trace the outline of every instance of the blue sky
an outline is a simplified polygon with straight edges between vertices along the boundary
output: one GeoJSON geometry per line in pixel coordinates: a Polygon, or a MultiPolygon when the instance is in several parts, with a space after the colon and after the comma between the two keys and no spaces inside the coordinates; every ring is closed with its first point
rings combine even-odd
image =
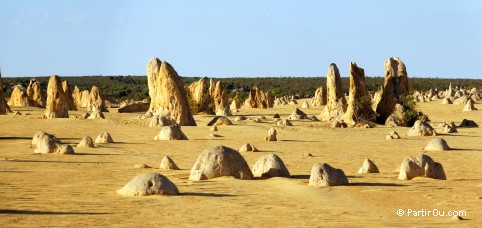
{"type": "Polygon", "coordinates": [[[363,68],[368,76],[383,76],[384,61],[391,56],[398,56],[405,62],[409,76],[420,77],[445,77],[482,78],[482,1],[260,1],[106,1],[77,0],[31,1],[2,1],[0,9],[0,65],[3,76],[36,76],[56,74],[63,76],[78,75],[145,75],[145,65],[152,56],[171,62],[180,75],[217,77],[314,76],[326,75],[329,64],[333,62],[337,64],[343,76],[348,76],[349,62],[354,61],[363,68]]]}

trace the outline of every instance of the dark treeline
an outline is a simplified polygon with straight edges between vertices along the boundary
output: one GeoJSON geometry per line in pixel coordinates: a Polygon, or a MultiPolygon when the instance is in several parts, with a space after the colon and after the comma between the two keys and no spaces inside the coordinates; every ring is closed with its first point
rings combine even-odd
{"type": "MultiPolygon", "coordinates": [[[[230,92],[230,98],[237,94],[244,100],[252,85],[256,84],[262,91],[270,91],[274,96],[293,95],[299,95],[300,97],[313,96],[316,89],[321,86],[326,87],[326,77],[241,77],[237,78],[214,78],[215,81],[222,81],[230,92]]],[[[149,98],[146,76],[61,76],[61,80],[67,80],[71,86],[73,91],[74,86],[78,86],[80,90],[89,90],[94,84],[98,87],[104,95],[113,100],[119,101],[128,99],[141,100],[149,98]]],[[[436,88],[440,90],[445,90],[451,82],[453,86],[468,88],[482,88],[482,79],[463,79],[421,78],[409,77],[409,88],[411,93],[415,90],[423,91],[436,88]]],[[[28,86],[30,78],[26,77],[3,77],[4,87],[7,97],[11,95],[11,86],[18,84],[22,84],[25,88],[28,86]]],[[[384,77],[366,77],[366,85],[369,91],[374,91],[384,83],[384,77]]],[[[34,77],[40,82],[43,94],[45,95],[49,77],[34,77]]],[[[200,79],[200,77],[181,77],[186,86],[200,79]]],[[[347,94],[349,87],[349,77],[342,78],[343,89],[347,94]]]]}

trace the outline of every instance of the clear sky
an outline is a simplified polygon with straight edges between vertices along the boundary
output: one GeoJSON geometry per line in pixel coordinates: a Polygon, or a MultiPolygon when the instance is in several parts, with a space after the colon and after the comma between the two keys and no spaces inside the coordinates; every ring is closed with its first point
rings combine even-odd
{"type": "Polygon", "coordinates": [[[151,57],[157,57],[172,64],[180,75],[217,77],[314,76],[326,75],[330,63],[337,63],[342,76],[348,76],[349,61],[354,61],[365,70],[367,76],[383,76],[384,62],[390,56],[399,57],[405,62],[409,76],[422,77],[445,77],[482,78],[482,1],[354,1],[254,1],[194,1],[120,1],[96,0],[14,1],[2,0],[0,6],[0,66],[3,76],[36,76],[56,74],[63,76],[84,75],[146,75],[145,66],[151,57]]]}

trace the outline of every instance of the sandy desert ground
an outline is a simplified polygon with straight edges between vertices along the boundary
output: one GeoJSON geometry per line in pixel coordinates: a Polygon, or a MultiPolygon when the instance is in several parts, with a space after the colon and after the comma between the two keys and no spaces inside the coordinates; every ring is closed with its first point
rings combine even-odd
{"type": "MultiPolygon", "coordinates": [[[[332,129],[327,122],[293,121],[293,127],[278,127],[278,142],[267,142],[263,140],[272,124],[272,116],[277,113],[286,118],[297,105],[286,105],[268,109],[243,109],[237,114],[249,117],[266,116],[265,123],[236,122],[231,126],[220,126],[217,133],[223,137],[211,138],[207,124],[213,116],[195,116],[198,127],[181,127],[189,141],[153,141],[159,128],[148,128],[149,120],[137,120],[138,113],[118,114],[112,108],[104,120],[62,119],[41,119],[44,110],[35,108],[13,108],[29,115],[15,116],[11,114],[0,116],[0,226],[47,227],[63,226],[80,227],[93,226],[156,227],[224,227],[229,226],[246,227],[377,226],[404,226],[433,227],[442,225],[481,227],[482,220],[482,128],[458,128],[458,133],[440,134],[454,150],[426,153],[442,164],[448,180],[419,178],[409,181],[396,180],[399,174],[395,171],[405,157],[420,154],[432,137],[405,137],[408,128],[379,126],[369,129],[362,128],[332,129]],[[237,149],[246,142],[254,144],[261,152],[242,154],[251,167],[260,156],[274,152],[283,160],[292,174],[292,178],[241,180],[227,177],[195,182],[188,180],[189,172],[197,157],[206,147],[222,145],[237,149]],[[116,142],[92,148],[74,148],[77,155],[32,154],[31,137],[40,130],[53,134],[64,142],[74,146],[85,136],[96,137],[101,131],[108,131],[116,142]],[[182,193],[178,196],[122,197],[114,192],[142,172],[160,172],[176,184],[182,193]],[[344,171],[350,180],[350,186],[317,188],[308,186],[309,173],[314,163],[325,162],[344,171]],[[397,209],[453,211],[465,210],[464,220],[437,216],[397,216],[397,209]],[[380,170],[379,174],[356,174],[365,157],[373,160],[380,170]],[[164,155],[170,155],[182,170],[166,171],[157,168],[164,155]],[[403,137],[399,140],[385,140],[386,133],[394,129],[403,137]],[[141,163],[151,165],[151,169],[134,169],[134,165],[141,163]],[[303,153],[311,153],[314,157],[304,157],[303,153]]],[[[438,101],[417,104],[419,108],[428,115],[434,124],[444,121],[454,121],[458,125],[465,118],[482,124],[482,104],[475,105],[480,111],[462,112],[462,105],[443,105],[438,101]]],[[[323,107],[303,109],[307,114],[319,115],[323,107]]],[[[69,112],[70,115],[81,115],[85,110],[69,112]]]]}

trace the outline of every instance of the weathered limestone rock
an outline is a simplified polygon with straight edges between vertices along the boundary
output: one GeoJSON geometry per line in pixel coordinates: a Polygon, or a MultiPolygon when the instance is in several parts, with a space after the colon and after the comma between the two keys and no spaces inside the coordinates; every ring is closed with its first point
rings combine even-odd
{"type": "Polygon", "coordinates": [[[167,118],[183,126],[197,126],[191,112],[188,102],[187,96],[183,84],[174,68],[168,63],[160,60],[156,58],[152,58],[146,66],[147,70],[149,93],[151,100],[151,102],[149,110],[154,111],[165,111],[168,113],[167,118]]]}
{"type": "Polygon", "coordinates": [[[236,116],[234,120],[236,122],[242,121],[248,119],[244,116],[236,116]]]}
{"type": "Polygon", "coordinates": [[[73,92],[72,91],[72,96],[74,103],[74,105],[78,108],[79,108],[83,105],[81,105],[82,101],[82,93],[78,87],[76,86],[75,85],[73,92]]]}
{"type": "Polygon", "coordinates": [[[230,109],[232,112],[241,108],[241,104],[238,101],[236,96],[231,102],[230,107],[230,109]]]}
{"type": "Polygon", "coordinates": [[[73,148],[69,145],[64,145],[59,139],[52,135],[42,132],[37,132],[32,141],[32,143],[34,143],[34,139],[36,141],[35,143],[36,147],[34,151],[34,153],[47,153],[68,154],[75,154],[73,148]],[[36,139],[37,136],[37,141],[36,139]]]}
{"type": "Polygon", "coordinates": [[[369,159],[367,157],[364,162],[362,166],[358,171],[359,174],[375,173],[379,173],[378,167],[369,159]]]}
{"type": "Polygon", "coordinates": [[[244,106],[248,108],[272,108],[274,103],[273,97],[272,96],[270,92],[266,92],[266,93],[260,90],[257,86],[258,85],[253,85],[253,86],[250,91],[249,96],[245,101],[245,102],[244,106]]]}
{"type": "Polygon", "coordinates": [[[404,63],[398,58],[393,58],[391,57],[385,61],[385,80],[384,85],[380,99],[375,105],[376,109],[375,110],[379,115],[377,118],[377,122],[383,124],[387,118],[391,115],[396,104],[399,103],[399,99],[406,94],[408,94],[408,78],[406,68],[404,63]]]}
{"type": "Polygon", "coordinates": [[[459,132],[457,131],[455,123],[452,121],[448,123],[446,122],[442,123],[441,127],[442,129],[441,131],[445,133],[455,133],[459,132]]]}
{"type": "Polygon", "coordinates": [[[275,128],[270,128],[268,132],[268,136],[266,138],[265,136],[265,141],[277,141],[277,133],[275,128]]]}
{"type": "Polygon", "coordinates": [[[278,126],[293,126],[291,122],[287,119],[278,119],[280,120],[276,121],[275,125],[278,126]]]}
{"type": "Polygon", "coordinates": [[[169,156],[164,156],[162,160],[161,161],[160,165],[160,169],[169,170],[179,170],[179,168],[169,156]]]}
{"type": "Polygon", "coordinates": [[[435,138],[430,141],[425,148],[425,151],[441,151],[448,150],[450,149],[447,143],[444,139],[439,138],[435,138]]]}
{"type": "Polygon", "coordinates": [[[187,136],[181,131],[181,129],[180,125],[176,124],[174,125],[166,126],[162,127],[160,131],[154,138],[154,140],[188,140],[187,136]]]}
{"type": "Polygon", "coordinates": [[[94,106],[92,112],[87,118],[88,119],[105,119],[105,117],[103,113],[94,106]]]}
{"type": "Polygon", "coordinates": [[[11,107],[25,107],[29,106],[28,98],[26,93],[21,85],[15,85],[13,88],[10,99],[9,98],[8,105],[11,107]]]}
{"type": "Polygon", "coordinates": [[[247,163],[240,153],[230,148],[223,146],[214,146],[206,149],[200,154],[197,160],[192,168],[190,173],[189,180],[206,180],[218,177],[225,176],[232,176],[236,178],[241,179],[248,180],[253,179],[253,175],[247,163]]]}
{"type": "Polygon", "coordinates": [[[323,187],[328,186],[348,185],[349,184],[348,179],[345,174],[341,169],[337,169],[330,166],[329,164],[325,163],[316,163],[312,168],[310,177],[309,182],[309,186],[323,187]]]}
{"type": "Polygon", "coordinates": [[[94,107],[101,111],[102,112],[108,112],[108,111],[105,105],[105,101],[102,98],[100,92],[100,90],[94,85],[90,91],[89,104],[86,108],[87,108],[87,111],[93,111],[94,109],[94,107]]]}
{"type": "Polygon", "coordinates": [[[320,87],[316,89],[314,97],[312,98],[311,105],[314,106],[319,106],[326,105],[327,101],[326,94],[324,91],[323,87],[320,87]]]}
{"type": "Polygon", "coordinates": [[[59,76],[54,75],[50,77],[47,90],[47,98],[46,111],[44,115],[46,119],[59,118],[67,118],[69,117],[68,113],[68,109],[64,92],[62,87],[62,83],[59,76]]]}
{"type": "Polygon", "coordinates": [[[231,115],[227,94],[228,96],[228,92],[224,87],[224,86],[221,81],[218,81],[215,86],[215,88],[212,95],[214,100],[215,107],[215,111],[216,115],[223,116],[229,116],[231,115]]]}
{"type": "Polygon", "coordinates": [[[258,160],[255,164],[252,169],[253,176],[256,177],[270,178],[271,177],[285,177],[290,178],[290,173],[286,167],[284,163],[277,155],[273,154],[268,154],[264,156],[258,159],[258,160]]]}
{"type": "Polygon", "coordinates": [[[397,132],[395,131],[391,131],[387,133],[386,138],[387,139],[399,139],[401,138],[397,132]]]}
{"type": "Polygon", "coordinates": [[[247,143],[245,144],[244,144],[240,147],[239,152],[259,152],[259,151],[254,145],[247,143]]]}
{"type": "Polygon", "coordinates": [[[329,67],[327,75],[327,103],[320,117],[321,121],[328,121],[332,119],[340,116],[346,111],[347,105],[345,97],[342,91],[342,87],[340,74],[336,64],[332,63],[329,67]]]}
{"type": "Polygon", "coordinates": [[[129,103],[119,108],[118,111],[120,113],[129,113],[140,112],[144,112],[148,111],[150,104],[151,103],[143,102],[131,102],[133,103],[129,103]]]}
{"type": "Polygon", "coordinates": [[[365,76],[364,69],[357,67],[356,62],[351,62],[349,70],[350,70],[350,84],[349,93],[348,106],[342,118],[346,124],[353,126],[362,120],[369,121],[375,118],[376,116],[371,107],[371,98],[367,90],[365,82],[365,76]]]}
{"type": "Polygon", "coordinates": [[[336,120],[333,120],[331,127],[334,128],[346,128],[349,126],[342,120],[334,119],[336,120]]]}
{"type": "Polygon", "coordinates": [[[42,98],[40,83],[35,79],[30,79],[29,85],[28,85],[27,89],[27,93],[28,101],[30,106],[40,107],[44,107],[45,105],[45,101],[43,97],[42,98]]]}
{"type": "Polygon", "coordinates": [[[83,90],[81,94],[81,106],[79,107],[85,108],[89,107],[90,103],[90,94],[88,90],[83,90]]]}
{"type": "Polygon", "coordinates": [[[446,180],[446,176],[443,168],[441,164],[433,161],[431,157],[424,154],[422,154],[415,158],[411,157],[404,160],[401,164],[399,170],[400,170],[398,180],[410,180],[416,177],[425,177],[437,179],[446,180]]]}
{"type": "Polygon", "coordinates": [[[90,136],[86,136],[86,138],[85,136],[77,146],[78,147],[84,147],[95,148],[94,142],[92,138],[90,136]]]}
{"type": "Polygon", "coordinates": [[[227,117],[221,116],[216,116],[206,125],[208,126],[212,126],[229,125],[233,125],[233,124],[227,117]]]}
{"type": "Polygon", "coordinates": [[[151,120],[149,126],[150,127],[160,127],[172,125],[177,124],[177,122],[171,119],[170,116],[170,112],[166,111],[160,111],[162,112],[158,112],[158,114],[154,114],[151,118],[151,120]]]}
{"type": "Polygon", "coordinates": [[[463,119],[463,120],[459,126],[460,127],[478,127],[478,125],[475,121],[471,120],[463,119]]]}
{"type": "Polygon", "coordinates": [[[296,108],[289,117],[288,119],[292,120],[296,120],[305,119],[307,118],[307,115],[302,111],[297,108],[296,108]]]}
{"type": "Polygon", "coordinates": [[[95,141],[96,144],[105,144],[112,143],[114,142],[111,136],[108,132],[104,132],[100,133],[97,137],[95,141]]]}
{"type": "Polygon", "coordinates": [[[135,177],[122,188],[117,191],[117,193],[123,196],[138,196],[161,195],[178,195],[179,191],[175,184],[166,177],[158,173],[144,173],[135,177]]]}
{"type": "Polygon", "coordinates": [[[450,98],[447,97],[443,98],[441,105],[442,104],[453,104],[453,103],[450,98]]]}
{"type": "Polygon", "coordinates": [[[309,108],[309,105],[307,101],[304,101],[301,107],[301,108],[305,109],[309,108]]]}
{"type": "Polygon", "coordinates": [[[196,82],[193,82],[191,85],[186,87],[187,94],[191,102],[195,103],[190,106],[192,109],[192,105],[196,106],[197,110],[191,110],[194,112],[204,112],[209,114],[213,114],[213,110],[209,107],[209,103],[214,100],[213,99],[210,94],[209,88],[207,84],[207,78],[205,77],[196,82]]]}
{"type": "Polygon", "coordinates": [[[51,135],[47,133],[42,131],[38,131],[40,132],[36,132],[33,137],[32,140],[31,144],[34,145],[36,145],[40,140],[42,138],[46,135],[51,135]]]}
{"type": "Polygon", "coordinates": [[[465,104],[463,111],[474,111],[479,109],[475,108],[473,100],[469,98],[465,104]]]}
{"type": "Polygon", "coordinates": [[[408,126],[408,124],[405,117],[405,109],[402,105],[398,104],[396,104],[391,115],[385,120],[385,125],[388,126],[394,126],[392,127],[401,126],[408,126]]]}
{"type": "Polygon", "coordinates": [[[437,134],[433,127],[426,123],[420,120],[417,120],[414,124],[414,126],[407,132],[407,136],[436,136],[437,134]]]}
{"type": "Polygon", "coordinates": [[[66,80],[62,82],[62,86],[66,99],[66,103],[69,111],[73,111],[78,109],[77,108],[74,101],[70,87],[69,83],[66,80]]]}

